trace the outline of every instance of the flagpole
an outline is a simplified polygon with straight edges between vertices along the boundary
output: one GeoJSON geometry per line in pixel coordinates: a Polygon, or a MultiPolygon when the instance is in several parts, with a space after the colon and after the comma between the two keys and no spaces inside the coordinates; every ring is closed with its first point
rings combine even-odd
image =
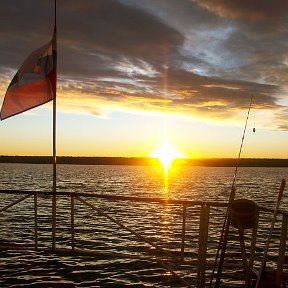
{"type": "MultiPolygon", "coordinates": [[[[53,186],[52,207],[52,250],[55,251],[56,235],[56,177],[57,173],[56,148],[56,101],[57,81],[57,75],[56,73],[55,85],[54,90],[55,96],[53,100],[53,186]]],[[[57,10],[56,0],[55,0],[54,7],[54,29],[55,37],[57,37],[56,24],[56,19],[57,21],[56,14],[57,10]]],[[[55,67],[56,72],[57,71],[57,67],[55,67]]],[[[57,44],[57,39],[56,41],[56,46],[57,44]]]]}

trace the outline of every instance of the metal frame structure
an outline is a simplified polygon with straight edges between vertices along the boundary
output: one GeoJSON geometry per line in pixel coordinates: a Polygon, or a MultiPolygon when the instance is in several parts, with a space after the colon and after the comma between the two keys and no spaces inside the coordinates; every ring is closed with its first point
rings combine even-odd
{"type": "MultiPolygon", "coordinates": [[[[76,247],[75,234],[75,200],[80,202],[91,209],[99,215],[105,217],[115,224],[136,236],[142,242],[148,243],[152,247],[160,252],[161,257],[147,257],[145,259],[159,263],[164,268],[168,271],[187,287],[192,287],[185,279],[185,275],[181,275],[173,270],[169,263],[185,263],[185,246],[187,226],[187,209],[192,206],[198,206],[200,210],[198,248],[198,253],[197,260],[188,264],[197,266],[197,288],[205,288],[208,282],[207,267],[211,269],[212,263],[207,263],[207,250],[209,231],[209,221],[211,208],[220,207],[227,207],[228,203],[218,202],[178,200],[146,197],[140,197],[122,196],[88,193],[66,192],[56,192],[57,198],[62,197],[70,198],[70,207],[71,219],[70,223],[71,233],[71,246],[66,251],[70,250],[73,253],[85,253],[93,255],[93,251],[76,247]],[[126,201],[131,202],[154,203],[161,205],[177,205],[182,207],[181,247],[179,253],[174,253],[168,249],[164,249],[152,241],[147,237],[143,236],[128,225],[125,224],[91,203],[92,198],[103,199],[110,201],[126,201]]],[[[39,250],[38,239],[38,196],[44,196],[49,202],[49,198],[55,196],[55,192],[31,191],[5,190],[0,190],[0,194],[19,196],[19,198],[2,208],[0,208],[0,215],[7,210],[30,197],[34,197],[33,205],[34,207],[34,248],[39,250]]],[[[276,287],[281,287],[281,279],[284,265],[287,234],[288,218],[288,213],[278,210],[278,214],[282,215],[281,237],[278,252],[276,279],[276,287]]],[[[250,249],[249,268],[253,269],[256,236],[258,227],[253,228],[250,249]]],[[[259,210],[272,213],[273,210],[258,206],[259,210]]],[[[55,252],[62,250],[54,246],[51,250],[55,252]]]]}

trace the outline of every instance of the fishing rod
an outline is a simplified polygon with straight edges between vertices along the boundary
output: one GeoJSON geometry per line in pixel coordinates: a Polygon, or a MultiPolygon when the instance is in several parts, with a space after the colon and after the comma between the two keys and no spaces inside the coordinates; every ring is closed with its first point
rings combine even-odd
{"type": "Polygon", "coordinates": [[[230,205],[234,198],[235,192],[235,183],[240,162],[243,145],[247,128],[248,121],[252,105],[253,99],[254,96],[252,94],[245,124],[243,133],[240,147],[234,173],[229,200],[222,229],[219,243],[215,259],[209,286],[209,288],[211,288],[214,277],[218,259],[220,251],[221,250],[220,260],[219,261],[215,284],[215,288],[218,288],[220,285],[220,281],[222,273],[222,270],[224,262],[226,246],[227,246],[228,237],[230,221],[230,205]]]}

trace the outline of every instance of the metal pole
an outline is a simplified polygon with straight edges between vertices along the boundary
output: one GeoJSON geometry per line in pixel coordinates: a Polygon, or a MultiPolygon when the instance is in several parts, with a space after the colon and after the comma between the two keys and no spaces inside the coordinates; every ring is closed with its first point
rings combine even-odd
{"type": "MultiPolygon", "coordinates": [[[[57,79],[57,75],[55,78],[55,85],[53,93],[54,93],[53,106],[53,193],[54,193],[52,197],[52,248],[53,252],[55,250],[56,236],[56,176],[57,172],[56,167],[57,169],[56,160],[56,93],[57,79]]],[[[56,32],[56,8],[57,10],[56,0],[55,0],[54,7],[54,31],[55,35],[53,35],[53,37],[57,37],[56,32]]],[[[56,56],[57,47],[53,47],[53,55],[55,62],[55,63],[52,64],[55,65],[55,74],[57,70],[56,64],[57,66],[57,58],[56,60],[57,54],[56,56]],[[56,50],[55,52],[54,50],[55,48],[56,50]]],[[[55,42],[56,46],[57,44],[57,40],[55,42]]]]}
{"type": "MultiPolygon", "coordinates": [[[[218,288],[220,287],[220,283],[225,256],[227,243],[228,242],[228,238],[230,223],[230,205],[234,199],[235,193],[235,188],[232,188],[227,209],[222,232],[221,237],[219,244],[215,261],[214,267],[217,263],[219,252],[221,249],[221,252],[216,276],[215,287],[218,288]]],[[[213,278],[211,278],[210,285],[209,287],[211,287],[213,278]]],[[[213,274],[215,269],[215,268],[213,268],[213,274]]]]}
{"type": "Polygon", "coordinates": [[[245,283],[245,287],[249,287],[249,274],[247,262],[246,250],[245,243],[244,233],[244,229],[238,221],[238,229],[240,245],[241,254],[243,265],[245,283]]]}
{"type": "Polygon", "coordinates": [[[36,192],[34,195],[34,237],[35,249],[39,248],[38,247],[38,221],[37,204],[37,200],[38,196],[36,192]]]}
{"type": "Polygon", "coordinates": [[[182,234],[181,251],[181,257],[183,261],[184,259],[184,254],[185,244],[185,240],[186,224],[186,216],[187,208],[187,204],[183,204],[183,215],[182,230],[182,234]]]}
{"type": "Polygon", "coordinates": [[[255,257],[255,251],[257,239],[257,235],[259,220],[259,208],[260,207],[256,206],[256,212],[255,210],[256,215],[255,216],[255,220],[252,232],[250,249],[249,264],[249,280],[251,283],[251,273],[254,268],[253,269],[255,257]]]}
{"type": "Polygon", "coordinates": [[[201,288],[205,287],[205,274],[207,257],[208,232],[209,220],[210,206],[206,205],[201,205],[200,217],[199,230],[199,237],[198,246],[199,244],[198,253],[198,260],[197,281],[197,287],[201,288]]]}
{"type": "Polygon", "coordinates": [[[74,204],[75,200],[74,202],[74,197],[72,193],[71,194],[71,242],[72,252],[74,252],[75,248],[75,244],[74,231],[75,233],[74,226],[74,204]]]}

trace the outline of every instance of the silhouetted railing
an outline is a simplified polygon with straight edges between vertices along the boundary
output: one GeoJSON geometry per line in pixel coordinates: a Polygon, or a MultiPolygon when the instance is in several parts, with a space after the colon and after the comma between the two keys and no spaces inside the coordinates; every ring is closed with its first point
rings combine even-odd
{"type": "MultiPolygon", "coordinates": [[[[75,240],[75,229],[74,225],[75,215],[75,200],[76,200],[89,207],[99,215],[105,217],[123,229],[127,230],[141,240],[155,248],[162,255],[160,259],[154,258],[146,258],[152,261],[156,261],[168,270],[187,286],[190,287],[189,283],[173,271],[169,264],[171,262],[185,262],[185,250],[187,214],[187,208],[191,206],[199,206],[200,212],[198,242],[198,252],[197,259],[194,263],[197,267],[197,287],[204,287],[208,280],[206,273],[208,264],[210,265],[213,263],[207,263],[207,250],[209,231],[210,209],[217,207],[227,207],[227,203],[212,201],[195,201],[159,198],[153,197],[140,197],[122,196],[92,193],[64,192],[56,192],[57,198],[62,197],[66,197],[70,198],[71,238],[71,245],[69,248],[73,253],[78,252],[89,253],[86,250],[76,247],[75,240]],[[104,199],[108,201],[117,201],[151,203],[155,203],[161,205],[177,205],[182,206],[181,244],[179,253],[162,248],[147,237],[141,235],[136,230],[110,215],[102,209],[97,207],[88,200],[93,198],[104,199]]],[[[4,190],[0,190],[0,194],[13,195],[17,195],[19,199],[15,199],[11,203],[0,209],[0,214],[8,209],[30,197],[34,197],[33,207],[34,207],[34,248],[38,250],[38,196],[41,195],[49,198],[56,194],[52,192],[34,191],[4,190]]],[[[278,250],[276,278],[276,287],[280,287],[285,257],[286,242],[287,236],[288,214],[284,211],[278,211],[282,216],[280,243],[278,250]]],[[[253,270],[256,240],[258,225],[253,228],[251,239],[249,266],[253,270]]],[[[258,211],[273,212],[273,210],[258,206],[258,211]]],[[[89,251],[91,254],[94,251],[89,251]]]]}

